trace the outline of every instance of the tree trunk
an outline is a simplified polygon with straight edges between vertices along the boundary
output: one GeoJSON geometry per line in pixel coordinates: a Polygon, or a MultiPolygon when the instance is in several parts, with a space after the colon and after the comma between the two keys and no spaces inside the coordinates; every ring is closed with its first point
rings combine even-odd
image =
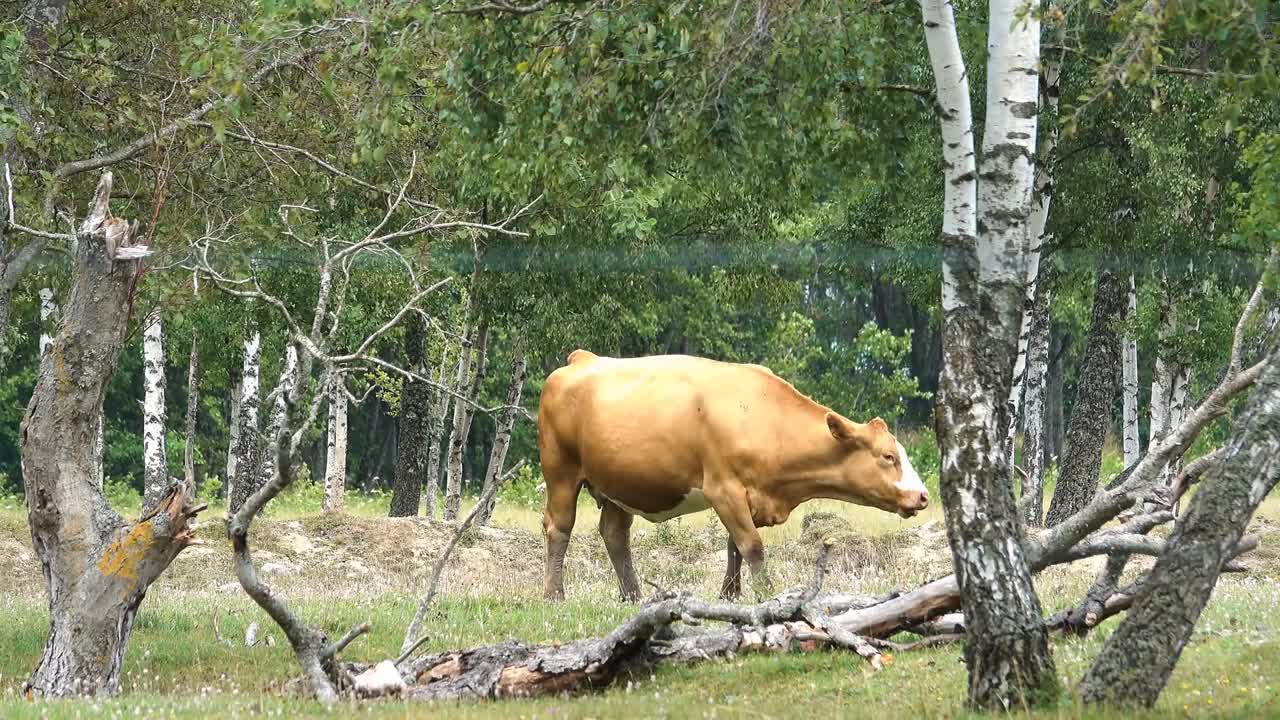
{"type": "Polygon", "coordinates": [[[435,519],[437,500],[439,493],[440,476],[445,422],[453,399],[450,393],[454,389],[449,380],[450,376],[449,370],[451,365],[448,345],[442,351],[441,363],[435,376],[440,386],[437,390],[431,419],[429,456],[427,461],[425,514],[428,519],[435,519]]]}
{"type": "Polygon", "coordinates": [[[224,494],[229,499],[231,486],[236,473],[237,463],[237,449],[239,444],[240,428],[241,399],[243,392],[243,379],[239,370],[233,367],[232,371],[233,379],[230,389],[228,420],[228,447],[226,463],[226,473],[224,479],[224,494]]]}
{"type": "Polygon", "coordinates": [[[1280,478],[1280,357],[1274,355],[1236,423],[1220,469],[1195,495],[1143,585],[1145,589],[1086,674],[1080,688],[1086,702],[1104,702],[1150,706],[1156,702],[1193,631],[1232,549],[1238,544],[1253,513],[1280,478]]]}
{"type": "Polygon", "coordinates": [[[281,430],[288,421],[286,403],[289,395],[297,384],[299,377],[299,353],[297,345],[291,342],[286,347],[285,361],[276,387],[271,394],[274,398],[271,415],[263,439],[265,446],[261,462],[261,476],[253,486],[245,489],[246,493],[245,497],[272,480],[278,470],[277,463],[278,452],[276,447],[281,430]]]}
{"type": "Polygon", "coordinates": [[[510,383],[505,401],[506,406],[499,422],[487,468],[481,497],[491,497],[475,520],[480,525],[487,525],[491,519],[496,501],[496,494],[490,495],[489,491],[502,475],[515,423],[518,419],[522,389],[527,377],[527,344],[523,332],[516,339],[513,354],[510,383]]]}
{"type": "Polygon", "coordinates": [[[64,322],[42,366],[20,430],[21,456],[34,550],[41,560],[49,594],[50,631],[41,657],[24,690],[42,696],[113,694],[118,690],[121,666],[137,610],[148,588],[193,537],[189,521],[197,513],[180,487],[171,489],[153,513],[131,526],[112,510],[101,490],[95,439],[107,385],[115,371],[126,333],[127,311],[141,266],[136,260],[113,261],[106,251],[108,237],[118,247],[134,247],[133,231],[127,221],[109,216],[111,173],[103,173],[88,217],[80,229],[70,296],[64,322]],[[74,377],[74,391],[66,391],[66,377],[74,377]]]}
{"type": "Polygon", "coordinates": [[[1043,444],[1045,470],[1057,464],[1062,454],[1065,431],[1064,389],[1065,381],[1065,355],[1068,348],[1067,339],[1060,329],[1055,329],[1051,319],[1050,328],[1049,362],[1046,378],[1044,438],[1043,444]]]}
{"type": "Polygon", "coordinates": [[[1062,460],[1056,487],[1046,519],[1046,524],[1052,527],[1079,511],[1092,499],[1098,487],[1103,445],[1110,425],[1120,371],[1120,343],[1118,325],[1126,305],[1126,297],[1121,278],[1108,270],[1099,273],[1095,295],[1090,329],[1079,380],[1076,399],[1068,426],[1065,453],[1062,460]]]}
{"type": "Polygon", "coordinates": [[[184,482],[189,491],[194,493],[196,485],[195,458],[195,448],[197,437],[197,425],[199,402],[199,395],[200,359],[197,341],[193,335],[189,359],[187,408],[185,422],[184,482]]]}
{"type": "MultiPolygon", "coordinates": [[[[1124,465],[1126,469],[1137,463],[1140,458],[1140,449],[1138,407],[1138,369],[1137,346],[1132,329],[1127,329],[1123,342],[1123,443],[1124,465]]],[[[1132,323],[1137,314],[1135,277],[1131,274],[1129,278],[1126,319],[1127,323],[1132,323]]]]}
{"type": "Polygon", "coordinates": [[[343,377],[336,369],[330,368],[327,372],[327,387],[329,407],[326,466],[322,507],[323,511],[334,511],[342,509],[344,505],[347,457],[348,402],[343,377]]]}
{"type": "MultiPolygon", "coordinates": [[[[406,380],[402,389],[398,427],[397,455],[394,484],[389,515],[393,517],[409,517],[418,515],[430,449],[429,426],[431,420],[431,388],[426,382],[406,380]]],[[[425,355],[425,321],[415,316],[409,320],[405,340],[406,356],[410,371],[423,376],[429,375],[425,355]]]]}
{"type": "Polygon", "coordinates": [[[1049,342],[1049,309],[1051,298],[1047,277],[1041,276],[1033,302],[1027,366],[1023,460],[1025,474],[1022,481],[1023,523],[1030,527],[1038,527],[1042,524],[1045,462],[1045,403],[1049,342]]]}
{"type": "Polygon", "coordinates": [[[144,463],[144,513],[154,508],[169,487],[166,444],[167,416],[165,394],[166,385],[162,319],[160,309],[156,307],[144,320],[145,327],[143,336],[144,408],[143,441],[144,463]]]}
{"type": "Polygon", "coordinates": [[[1027,16],[1014,20],[1018,7],[1012,0],[992,0],[988,28],[987,108],[981,174],[974,165],[973,128],[966,69],[959,45],[952,5],[944,0],[921,0],[925,34],[936,84],[944,157],[943,263],[944,365],[940,380],[938,430],[943,459],[941,485],[949,541],[970,633],[963,652],[969,676],[968,702],[971,707],[1001,709],[1015,705],[1038,704],[1057,691],[1057,682],[1040,608],[1022,547],[1023,531],[1014,504],[1006,446],[1009,418],[1008,398],[1020,327],[1029,253],[1027,229],[1030,220],[1037,118],[1039,47],[1038,3],[1032,2],[1027,16]]]}
{"type": "Polygon", "coordinates": [[[246,338],[244,345],[244,360],[241,378],[241,392],[239,410],[238,434],[234,451],[235,459],[235,473],[229,480],[227,493],[229,514],[235,514],[253,492],[260,478],[259,468],[253,460],[261,455],[257,447],[260,443],[259,430],[259,379],[261,356],[261,335],[254,329],[246,338]]]}
{"type": "MultiPolygon", "coordinates": [[[[39,340],[39,353],[42,358],[51,346],[57,333],[60,311],[55,299],[55,294],[52,288],[43,288],[39,291],[40,305],[41,334],[39,340]]],[[[0,332],[3,332],[4,324],[0,322],[0,332]]]]}
{"type": "Polygon", "coordinates": [[[487,342],[489,330],[487,320],[481,319],[475,332],[473,347],[470,351],[461,353],[471,358],[465,362],[460,358],[458,381],[455,386],[466,401],[457,398],[454,403],[453,428],[450,438],[448,462],[446,470],[447,481],[444,514],[444,519],[448,521],[456,520],[460,508],[463,485],[463,457],[474,412],[473,402],[475,402],[484,373],[484,365],[487,354],[487,342]],[[468,376],[463,370],[473,366],[475,370],[468,376]]]}

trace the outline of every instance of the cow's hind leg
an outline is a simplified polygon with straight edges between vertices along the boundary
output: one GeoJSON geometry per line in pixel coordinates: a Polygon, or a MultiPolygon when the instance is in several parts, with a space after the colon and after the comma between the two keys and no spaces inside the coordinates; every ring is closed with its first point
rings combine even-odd
{"type": "Polygon", "coordinates": [[[578,468],[558,465],[543,465],[546,482],[546,501],[543,526],[547,544],[547,551],[544,578],[544,598],[548,600],[563,600],[565,595],[563,575],[565,555],[576,518],[577,499],[581,485],[578,468]]]}
{"type": "Polygon", "coordinates": [[[634,568],[630,543],[630,533],[633,520],[633,516],[608,500],[602,502],[599,530],[618,579],[622,600],[626,602],[633,602],[639,599],[640,593],[639,585],[634,568]]]}
{"type": "Polygon", "coordinates": [[[735,600],[741,597],[741,573],[742,557],[731,535],[728,535],[726,546],[726,570],[721,589],[720,598],[728,600],[735,600]]]}

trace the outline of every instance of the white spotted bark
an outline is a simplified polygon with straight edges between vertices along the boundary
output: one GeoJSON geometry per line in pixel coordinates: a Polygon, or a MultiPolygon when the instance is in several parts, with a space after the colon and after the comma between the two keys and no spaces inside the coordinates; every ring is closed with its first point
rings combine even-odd
{"type": "Polygon", "coordinates": [[[1052,297],[1046,278],[1040,277],[1032,306],[1026,382],[1024,444],[1023,448],[1024,470],[1021,493],[1024,525],[1037,528],[1043,521],[1043,498],[1044,494],[1046,386],[1049,360],[1049,305],[1052,297]]]}
{"type": "Polygon", "coordinates": [[[347,458],[348,401],[342,376],[336,369],[331,368],[327,370],[328,418],[326,467],[322,505],[324,511],[340,510],[344,505],[347,458]]]}
{"type": "Polygon", "coordinates": [[[1122,340],[1123,381],[1122,385],[1123,399],[1123,443],[1124,467],[1128,468],[1137,463],[1140,458],[1140,449],[1138,407],[1138,368],[1137,345],[1131,325],[1136,315],[1137,301],[1135,278],[1131,273],[1127,293],[1126,332],[1122,340]]]}
{"type": "Polygon", "coordinates": [[[234,473],[228,480],[227,493],[229,512],[235,514],[252,492],[258,478],[257,467],[253,461],[258,454],[256,446],[259,442],[259,383],[261,356],[261,335],[253,329],[246,337],[244,345],[244,358],[240,387],[238,432],[234,452],[236,457],[234,473]]]}
{"type": "Polygon", "coordinates": [[[527,342],[522,332],[516,339],[511,369],[511,377],[505,401],[505,406],[498,424],[494,442],[487,466],[481,497],[489,499],[476,518],[476,522],[481,525],[487,525],[491,518],[496,502],[496,494],[490,492],[492,487],[497,484],[502,476],[507,454],[510,446],[514,427],[519,415],[520,403],[523,386],[527,378],[527,342]]]}
{"type": "Polygon", "coordinates": [[[943,262],[944,364],[940,379],[937,422],[942,453],[942,492],[948,536],[969,630],[964,652],[969,677],[968,702],[974,708],[1000,708],[1039,703],[1056,691],[1057,683],[1040,608],[1022,547],[1023,531],[1014,504],[1007,447],[1010,418],[1008,401],[1017,349],[1028,269],[1037,123],[1039,47],[1038,3],[991,0],[989,13],[986,123],[980,174],[975,164],[973,129],[966,70],[957,35],[953,5],[945,0],[921,0],[926,39],[935,79],[944,157],[943,262]]]}
{"type": "Polygon", "coordinates": [[[42,566],[48,595],[49,633],[38,664],[24,686],[24,693],[48,697],[113,694],[119,689],[122,666],[137,610],[148,590],[182,549],[194,541],[190,520],[198,511],[180,488],[173,488],[147,517],[130,525],[111,508],[102,491],[97,436],[105,390],[115,371],[126,335],[128,312],[142,264],[136,260],[115,260],[107,255],[107,245],[137,249],[130,223],[110,215],[111,173],[103,173],[89,215],[80,228],[74,258],[72,285],[62,325],[41,368],[19,431],[26,502],[34,550],[42,566]],[[67,376],[74,378],[74,392],[66,391],[67,376]]]}
{"type": "Polygon", "coordinates": [[[272,411],[263,440],[265,447],[261,462],[262,466],[261,478],[255,486],[246,490],[249,494],[273,479],[278,471],[276,446],[281,431],[287,421],[287,396],[292,393],[298,382],[299,374],[299,355],[297,345],[290,343],[286,346],[285,361],[276,388],[270,393],[273,399],[272,411]]]}
{"type": "Polygon", "coordinates": [[[238,461],[237,448],[239,443],[240,429],[241,398],[243,390],[243,378],[237,377],[230,390],[230,398],[228,418],[228,446],[224,484],[229,496],[230,486],[235,475],[238,461]]]}
{"type": "Polygon", "coordinates": [[[166,446],[167,417],[165,395],[166,385],[162,319],[160,309],[156,308],[144,319],[143,346],[144,397],[143,410],[144,497],[143,507],[146,511],[156,506],[169,486],[166,446]]]}

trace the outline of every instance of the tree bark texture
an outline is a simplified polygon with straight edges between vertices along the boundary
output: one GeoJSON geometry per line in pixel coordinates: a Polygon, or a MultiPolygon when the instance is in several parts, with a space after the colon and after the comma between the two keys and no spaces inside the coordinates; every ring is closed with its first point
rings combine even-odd
{"type": "Polygon", "coordinates": [[[1142,593],[1082,680],[1081,691],[1085,701],[1153,706],[1168,680],[1221,573],[1257,507],[1280,478],[1280,357],[1274,355],[1236,423],[1221,466],[1195,495],[1148,576],[1142,593]]]}
{"type": "MultiPolygon", "coordinates": [[[[1137,345],[1132,329],[1128,329],[1123,339],[1123,373],[1123,441],[1124,467],[1128,468],[1137,463],[1141,456],[1140,448],[1138,406],[1138,368],[1137,345]]],[[[1137,296],[1134,276],[1131,274],[1128,281],[1126,322],[1131,323],[1136,316],[1137,306],[1137,296]]]]}
{"type": "MultiPolygon", "coordinates": [[[[489,332],[488,319],[481,319],[474,335],[474,345],[471,351],[473,358],[467,365],[473,369],[469,376],[459,373],[458,391],[466,400],[454,399],[453,431],[450,436],[444,518],[448,521],[456,521],[461,503],[464,466],[463,458],[474,413],[474,404],[484,377],[489,332]]],[[[459,366],[463,367],[461,360],[459,366]]]]}
{"type": "Polygon", "coordinates": [[[434,519],[436,515],[437,501],[439,493],[442,453],[445,425],[453,399],[450,392],[455,389],[450,381],[451,359],[448,344],[442,352],[441,362],[436,375],[439,386],[436,391],[430,422],[429,450],[427,463],[424,512],[427,518],[434,519]]]}
{"type": "MultiPolygon", "coordinates": [[[[397,422],[398,430],[397,457],[394,483],[389,514],[392,518],[416,516],[419,512],[430,450],[431,388],[425,381],[405,380],[401,394],[400,411],[397,422]]],[[[416,316],[408,321],[405,342],[406,358],[411,372],[429,377],[425,355],[425,321],[416,316]]]]}
{"type": "Polygon", "coordinates": [[[195,451],[199,401],[200,356],[197,341],[193,335],[189,360],[187,405],[185,421],[184,471],[184,484],[193,492],[196,485],[195,458],[195,451]]]}
{"type": "Polygon", "coordinates": [[[236,473],[237,463],[237,451],[239,443],[240,429],[241,399],[243,392],[243,380],[239,372],[235,371],[235,375],[230,390],[228,420],[228,447],[226,463],[226,473],[224,479],[224,490],[229,499],[231,486],[236,473]]]}
{"type": "Polygon", "coordinates": [[[166,445],[167,415],[165,393],[166,389],[165,366],[163,343],[163,328],[160,308],[155,308],[144,320],[143,344],[144,400],[143,445],[144,459],[144,512],[154,508],[169,487],[166,445]]]}
{"type": "Polygon", "coordinates": [[[1121,345],[1117,329],[1127,301],[1123,280],[1111,271],[1103,270],[1098,276],[1089,334],[1076,397],[1067,431],[1066,445],[1055,490],[1046,519],[1047,526],[1056,525],[1083,508],[1093,497],[1098,487],[1103,445],[1110,425],[1121,365],[1121,345]]]}
{"type": "Polygon", "coordinates": [[[1046,471],[1049,467],[1057,464],[1062,454],[1065,431],[1064,387],[1065,383],[1065,357],[1068,345],[1063,333],[1050,322],[1049,366],[1046,376],[1044,438],[1044,460],[1046,471]]]}
{"type": "Polygon", "coordinates": [[[335,369],[331,368],[327,373],[327,387],[329,408],[327,439],[326,471],[324,483],[323,510],[328,511],[340,510],[344,505],[346,476],[347,472],[348,404],[343,376],[335,369]]]}
{"type": "MultiPolygon", "coordinates": [[[[39,340],[39,353],[42,358],[51,346],[56,335],[60,313],[54,290],[46,287],[39,290],[41,333],[39,340]]],[[[0,329],[5,328],[4,324],[0,321],[0,329]]]]}
{"type": "Polygon", "coordinates": [[[127,221],[109,216],[111,173],[103,173],[88,216],[79,230],[71,292],[62,326],[42,365],[20,430],[21,458],[34,549],[42,564],[49,594],[50,629],[43,653],[24,689],[36,695],[55,696],[112,694],[118,690],[122,662],[136,612],[148,588],[193,537],[189,521],[196,513],[182,489],[173,487],[150,514],[131,526],[112,510],[101,490],[95,439],[107,385],[116,368],[126,332],[127,310],[141,265],[135,260],[113,261],[105,251],[108,238],[118,247],[135,247],[132,229],[127,221]]]}
{"type": "Polygon", "coordinates": [[[1039,703],[1056,691],[1057,683],[1040,609],[1022,547],[1023,530],[1014,505],[1006,443],[1010,421],[1008,399],[1019,334],[1027,269],[1038,98],[1039,32],[1036,1],[1031,3],[1029,16],[1015,20],[1015,3],[1009,0],[991,2],[988,32],[987,108],[981,169],[975,167],[967,73],[957,37],[953,6],[943,0],[921,0],[925,34],[934,75],[942,131],[944,166],[943,265],[944,363],[939,389],[939,441],[942,448],[942,491],[948,535],[959,588],[971,632],[964,653],[969,678],[968,703],[974,708],[998,708],[1039,703]]]}
{"type": "Polygon", "coordinates": [[[247,335],[244,346],[244,359],[240,388],[238,432],[234,451],[235,459],[235,474],[230,478],[227,493],[229,514],[235,514],[253,492],[260,478],[260,468],[254,461],[260,454],[258,447],[261,441],[259,434],[259,384],[261,357],[261,335],[254,329],[247,335]]]}
{"type": "Polygon", "coordinates": [[[476,522],[481,525],[487,525],[491,519],[496,502],[496,493],[489,492],[503,474],[506,456],[510,446],[514,427],[519,415],[522,388],[527,378],[527,341],[522,331],[516,338],[511,369],[510,382],[505,400],[505,407],[499,421],[486,472],[484,484],[481,496],[490,498],[479,513],[476,522]]]}
{"type": "Polygon", "coordinates": [[[1032,528],[1042,525],[1045,463],[1045,399],[1048,368],[1049,333],[1049,310],[1051,295],[1046,277],[1040,277],[1032,306],[1030,335],[1028,349],[1025,407],[1024,412],[1025,421],[1023,457],[1025,475],[1022,480],[1023,523],[1032,528]]]}
{"type": "Polygon", "coordinates": [[[281,434],[281,428],[286,428],[287,418],[285,405],[299,378],[299,351],[297,345],[291,342],[286,346],[285,359],[277,385],[270,395],[274,397],[271,415],[262,440],[266,445],[262,459],[261,476],[253,486],[245,489],[246,497],[273,479],[278,470],[277,463],[278,452],[275,446],[281,434]]]}

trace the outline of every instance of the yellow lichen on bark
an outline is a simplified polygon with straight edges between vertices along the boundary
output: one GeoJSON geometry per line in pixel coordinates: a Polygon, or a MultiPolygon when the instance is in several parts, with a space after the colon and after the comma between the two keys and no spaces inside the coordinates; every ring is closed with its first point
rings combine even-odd
{"type": "Polygon", "coordinates": [[[115,576],[132,580],[138,580],[138,567],[154,543],[155,537],[154,527],[150,521],[144,521],[137,525],[125,535],[112,542],[104,551],[98,562],[98,570],[104,577],[115,576]]]}

